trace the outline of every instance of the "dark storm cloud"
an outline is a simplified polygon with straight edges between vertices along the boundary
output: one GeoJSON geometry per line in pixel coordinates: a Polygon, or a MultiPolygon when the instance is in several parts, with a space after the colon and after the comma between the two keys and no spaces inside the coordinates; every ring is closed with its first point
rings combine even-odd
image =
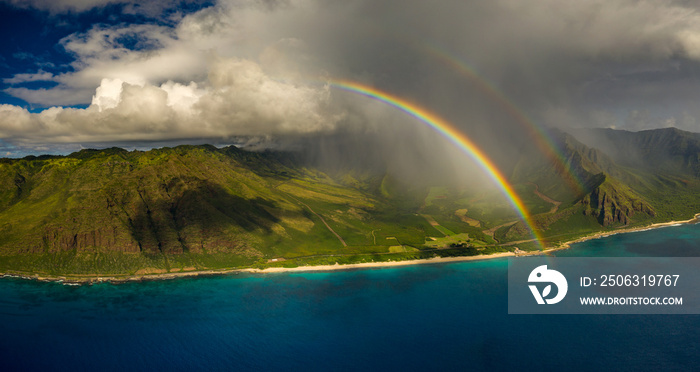
{"type": "MultiPolygon", "coordinates": [[[[53,74],[40,70],[3,78],[11,86],[5,92],[38,106],[90,105],[85,109],[55,108],[36,114],[8,104],[0,108],[0,134],[6,141],[35,143],[183,139],[204,133],[207,137],[260,136],[327,135],[335,130],[376,133],[390,129],[415,133],[417,127],[403,114],[364,98],[354,99],[323,83],[327,77],[342,77],[372,85],[411,100],[442,115],[490,148],[511,137],[520,138],[529,131],[476,83],[434,57],[428,50],[441,50],[464,62],[522,112],[539,123],[549,125],[638,127],[674,125],[693,130],[698,114],[692,99],[700,93],[695,82],[700,56],[700,14],[691,2],[618,0],[566,2],[552,0],[438,1],[221,1],[214,5],[176,19],[172,25],[144,24],[97,25],[86,31],[65,37],[59,45],[74,58],[71,71],[53,74]],[[26,83],[39,80],[54,83],[54,87],[33,88],[26,83]]],[[[55,12],[87,10],[113,3],[133,4],[127,1],[69,0],[54,2],[30,0],[11,3],[55,12]]],[[[407,135],[403,144],[428,152],[437,147],[418,136],[407,135]]],[[[517,148],[504,146],[502,155],[508,157],[517,148]]],[[[162,1],[161,8],[173,2],[162,1]]]]}

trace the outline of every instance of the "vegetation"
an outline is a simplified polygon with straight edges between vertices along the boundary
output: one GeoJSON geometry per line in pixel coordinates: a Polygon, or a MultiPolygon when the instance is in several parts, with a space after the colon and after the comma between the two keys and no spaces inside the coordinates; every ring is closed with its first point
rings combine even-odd
{"type": "MultiPolygon", "coordinates": [[[[539,249],[528,228],[499,190],[479,191],[440,185],[425,188],[404,185],[388,174],[358,170],[326,172],[298,159],[293,153],[249,152],[232,147],[218,149],[212,146],[180,146],[143,152],[119,149],[85,150],[66,156],[47,156],[0,160],[0,272],[39,272],[47,275],[138,274],[244,267],[293,266],[415,259],[443,256],[488,254],[516,249],[539,249]]],[[[531,222],[550,245],[587,234],[661,221],[687,219],[700,210],[700,167],[697,162],[700,137],[675,130],[660,130],[636,140],[643,149],[642,160],[625,161],[585,145],[562,132],[557,139],[568,168],[566,172],[542,155],[526,153],[512,168],[511,182],[532,216],[531,222]],[[653,143],[656,152],[649,152],[643,143],[653,143]],[[655,158],[645,163],[643,156],[655,158]]],[[[608,141],[627,141],[627,133],[604,132],[608,141]]]]}

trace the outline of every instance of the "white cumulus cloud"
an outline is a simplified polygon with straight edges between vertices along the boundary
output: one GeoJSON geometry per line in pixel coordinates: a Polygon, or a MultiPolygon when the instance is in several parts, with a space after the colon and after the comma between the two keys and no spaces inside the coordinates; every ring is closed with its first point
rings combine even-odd
{"type": "Polygon", "coordinates": [[[328,88],[323,86],[300,86],[270,79],[256,62],[235,58],[218,58],[212,65],[204,88],[193,82],[186,85],[169,81],[159,85],[130,83],[117,79],[103,79],[93,96],[92,103],[86,109],[53,107],[38,113],[31,113],[24,109],[10,105],[0,106],[0,137],[20,142],[35,143],[46,141],[66,143],[176,139],[181,138],[222,138],[241,136],[312,133],[332,130],[343,117],[343,112],[330,107],[328,88]]]}
{"type": "MultiPolygon", "coordinates": [[[[53,107],[37,114],[5,104],[0,111],[0,139],[35,143],[165,139],[296,134],[333,131],[341,123],[371,121],[370,99],[347,100],[330,95],[320,76],[355,79],[408,98],[451,119],[464,128],[480,125],[509,133],[498,125],[513,125],[513,120],[471,81],[425,52],[427,46],[448,52],[459,62],[463,62],[515,107],[537,120],[550,123],[624,124],[624,112],[666,100],[682,103],[684,107],[671,107],[686,116],[700,117],[692,108],[700,86],[688,76],[700,66],[700,12],[692,2],[669,0],[520,1],[516,0],[466,1],[430,3],[416,0],[350,1],[299,0],[274,1],[246,0],[219,0],[212,6],[179,18],[168,26],[145,24],[96,25],[89,30],[64,37],[59,45],[74,58],[69,72],[51,74],[43,70],[7,78],[5,92],[38,107],[53,107]],[[35,81],[53,82],[54,88],[30,88],[35,81]],[[73,105],[88,105],[86,109],[62,108],[73,105]]],[[[57,12],[85,10],[115,2],[137,7],[131,0],[9,0],[14,4],[57,12]]],[[[681,120],[681,114],[663,113],[663,119],[676,115],[675,125],[696,125],[694,120],[681,120]]],[[[161,8],[177,0],[157,1],[161,8]]]]}

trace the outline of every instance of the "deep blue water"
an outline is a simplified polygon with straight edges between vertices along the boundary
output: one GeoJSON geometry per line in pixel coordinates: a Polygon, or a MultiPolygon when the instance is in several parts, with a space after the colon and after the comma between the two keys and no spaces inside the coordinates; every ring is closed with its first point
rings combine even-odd
{"type": "MultiPolygon", "coordinates": [[[[380,370],[589,370],[687,370],[700,366],[700,316],[584,315],[507,315],[507,259],[326,273],[237,275],[115,285],[109,284],[76,287],[14,279],[0,279],[0,370],[380,370]]],[[[570,250],[557,253],[561,256],[700,256],[700,225],[686,225],[600,239],[579,244],[570,250]]]]}

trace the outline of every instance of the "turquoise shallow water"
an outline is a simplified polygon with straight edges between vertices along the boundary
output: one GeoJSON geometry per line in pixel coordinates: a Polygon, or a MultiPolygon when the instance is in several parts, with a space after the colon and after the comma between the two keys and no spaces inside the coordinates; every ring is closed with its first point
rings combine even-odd
{"type": "MultiPolygon", "coordinates": [[[[376,369],[427,370],[539,370],[544,369],[591,370],[609,369],[622,370],[685,370],[700,365],[700,316],[507,315],[507,259],[484,261],[325,273],[237,275],[115,285],[107,284],[75,287],[13,279],[0,279],[0,361],[3,370],[357,370],[376,369]]],[[[562,256],[700,256],[700,225],[686,225],[592,240],[556,254],[562,256]]]]}

